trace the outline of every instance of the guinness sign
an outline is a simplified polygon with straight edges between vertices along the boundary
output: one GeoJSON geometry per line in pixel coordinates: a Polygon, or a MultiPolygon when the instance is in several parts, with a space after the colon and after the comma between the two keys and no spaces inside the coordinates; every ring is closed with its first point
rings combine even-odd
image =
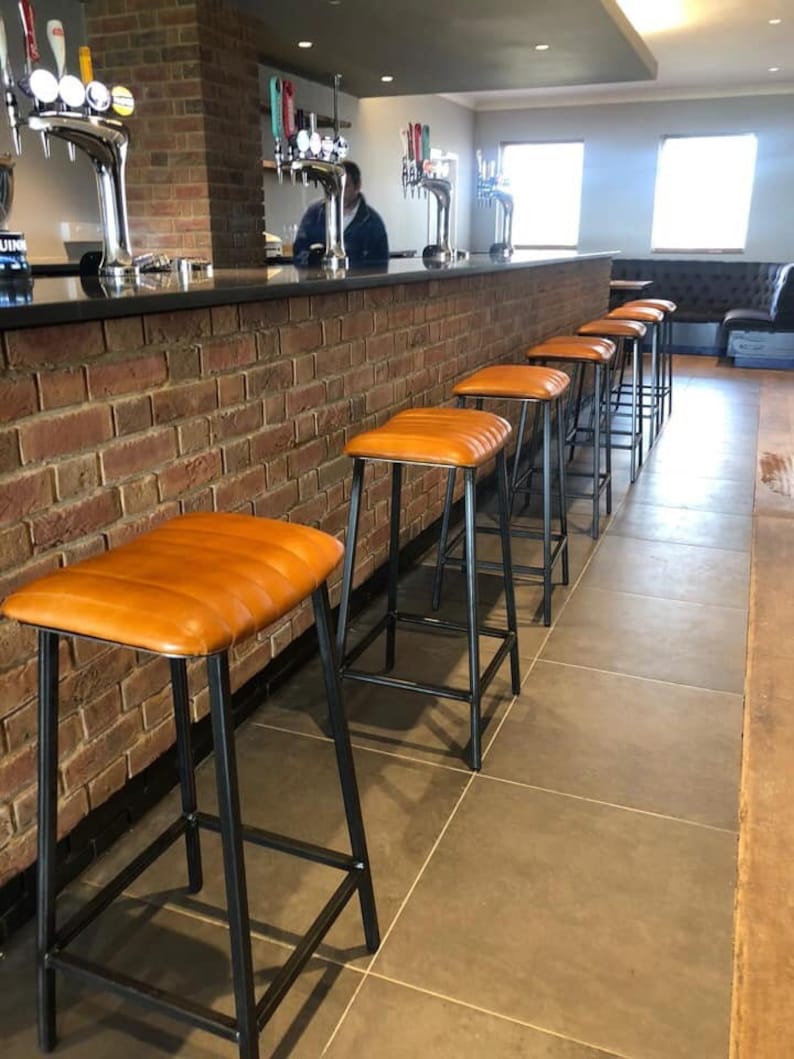
{"type": "Polygon", "coordinates": [[[4,231],[0,230],[0,277],[27,275],[31,272],[27,256],[27,247],[23,233],[4,231]]]}

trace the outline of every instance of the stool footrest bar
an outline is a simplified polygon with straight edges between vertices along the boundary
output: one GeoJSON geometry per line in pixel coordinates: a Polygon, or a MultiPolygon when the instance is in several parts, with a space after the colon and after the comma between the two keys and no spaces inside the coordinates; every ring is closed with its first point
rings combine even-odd
{"type": "Polygon", "coordinates": [[[444,685],[427,684],[411,681],[404,679],[373,674],[358,670],[347,669],[343,673],[344,678],[364,683],[371,683],[379,686],[388,687],[439,697],[449,698],[457,701],[470,702],[471,694],[469,690],[464,691],[444,685]]]}
{"type": "Polygon", "coordinates": [[[174,1018],[233,1042],[238,1042],[237,1022],[231,1017],[174,995],[118,972],[109,969],[78,956],[61,952],[50,952],[45,959],[47,967],[68,973],[97,988],[108,990],[127,999],[131,999],[150,1009],[162,1012],[174,1018]]]}
{"type": "Polygon", "coordinates": [[[256,1005],[257,1030],[261,1031],[304,966],[316,950],[350,899],[358,891],[359,879],[352,874],[341,883],[307,931],[286,962],[279,971],[265,993],[256,1005]]]}
{"type": "MultiPolygon", "coordinates": [[[[469,632],[466,624],[458,622],[405,612],[398,612],[395,620],[408,624],[413,624],[439,628],[464,633],[469,632]]],[[[480,625],[477,630],[478,634],[503,639],[508,638],[512,635],[508,630],[486,625],[480,625]]]]}
{"type": "MultiPolygon", "coordinates": [[[[297,839],[244,824],[240,828],[243,841],[265,848],[298,856],[304,859],[319,863],[345,871],[358,871],[363,867],[361,863],[349,855],[297,839]]],[[[220,821],[216,816],[199,811],[195,816],[201,827],[219,834],[221,830],[220,821]]]]}

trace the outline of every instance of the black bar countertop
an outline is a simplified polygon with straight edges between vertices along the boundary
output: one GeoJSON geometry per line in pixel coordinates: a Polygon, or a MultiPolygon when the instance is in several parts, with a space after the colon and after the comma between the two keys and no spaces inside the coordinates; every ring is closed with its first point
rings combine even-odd
{"type": "Polygon", "coordinates": [[[186,279],[177,273],[143,273],[135,283],[118,286],[96,277],[65,276],[35,277],[31,280],[0,283],[0,330],[67,323],[248,302],[366,288],[482,274],[614,256],[615,252],[608,251],[589,253],[520,251],[508,262],[494,262],[485,254],[476,254],[440,267],[425,265],[421,258],[397,259],[377,268],[348,270],[330,276],[319,269],[297,269],[289,265],[268,266],[257,269],[221,269],[208,276],[198,273],[186,279]]]}

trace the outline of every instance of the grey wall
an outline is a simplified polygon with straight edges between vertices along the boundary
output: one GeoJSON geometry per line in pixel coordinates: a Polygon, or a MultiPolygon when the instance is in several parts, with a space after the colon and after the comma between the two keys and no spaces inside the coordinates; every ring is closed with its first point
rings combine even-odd
{"type": "MultiPolygon", "coordinates": [[[[100,221],[94,173],[86,157],[79,152],[74,164],[69,163],[66,144],[52,140],[50,161],[45,159],[38,135],[22,130],[22,156],[16,159],[14,204],[8,223],[9,229],[22,231],[27,239],[31,261],[59,261],[65,259],[64,237],[70,234],[62,225],[71,225],[71,235],[94,234],[100,221]],[[87,226],[76,230],[77,223],[87,226]]],[[[46,37],[47,19],[59,18],[64,26],[67,50],[67,71],[79,74],[78,47],[85,42],[82,4],[71,0],[36,0],[35,5],[38,43],[43,65],[54,71],[55,66],[46,37]]],[[[12,67],[16,78],[23,73],[22,31],[16,3],[4,0],[0,7],[4,18],[12,67]]],[[[0,118],[0,153],[12,153],[13,147],[4,113],[0,118]]],[[[18,92],[20,109],[27,113],[27,100],[18,92]]],[[[96,76],[101,79],[101,71],[95,70],[96,76]]]]}
{"type": "MultiPolygon", "coordinates": [[[[515,141],[584,139],[585,149],[580,251],[616,249],[631,257],[649,256],[656,161],[660,140],[664,135],[754,132],[758,135],[757,170],[744,260],[794,260],[794,97],[785,95],[646,103],[627,103],[478,113],[475,128],[475,145],[494,158],[501,142],[515,141]]],[[[492,218],[476,210],[473,219],[473,247],[485,250],[492,237],[492,218]]]]}
{"type": "MultiPolygon", "coordinates": [[[[402,152],[400,130],[412,121],[430,125],[431,145],[458,156],[458,178],[454,193],[457,201],[457,246],[469,250],[472,197],[474,114],[467,109],[438,97],[427,95],[360,100],[357,129],[351,131],[351,143],[354,135],[366,185],[365,191],[384,219],[389,235],[391,249],[421,249],[428,243],[428,207],[424,196],[404,198],[400,181],[402,152]]],[[[431,242],[435,237],[435,205],[432,203],[431,242]]]]}

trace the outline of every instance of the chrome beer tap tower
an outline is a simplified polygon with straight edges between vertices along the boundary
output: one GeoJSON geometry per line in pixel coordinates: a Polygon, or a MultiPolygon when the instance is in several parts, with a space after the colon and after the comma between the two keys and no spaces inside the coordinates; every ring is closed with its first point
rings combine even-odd
{"type": "Polygon", "coordinates": [[[513,196],[507,187],[507,182],[501,174],[497,174],[496,161],[486,162],[481,151],[476,150],[477,168],[477,180],[476,197],[479,204],[491,204],[494,200],[500,209],[497,220],[499,238],[490,246],[489,255],[496,260],[508,260],[512,257],[514,250],[512,243],[512,228],[514,204],[513,196]]]}
{"type": "Polygon", "coordinates": [[[76,147],[90,158],[96,179],[103,237],[103,253],[98,269],[100,276],[122,283],[137,278],[138,268],[131,251],[128,223],[125,178],[129,131],[124,123],[109,115],[110,110],[123,117],[133,113],[134,103],[131,93],[119,85],[110,90],[101,82],[94,80],[89,49],[80,48],[80,63],[82,79],[64,72],[66,48],[62,23],[57,20],[47,21],[47,35],[55,60],[58,76],[41,66],[33,8],[28,0],[19,0],[25,47],[25,72],[15,83],[9,59],[5,26],[0,16],[0,58],[6,110],[16,153],[21,154],[22,146],[20,131],[26,128],[40,134],[45,157],[50,157],[50,137],[66,141],[72,161],[76,147]],[[21,113],[17,97],[17,88],[29,103],[28,113],[21,113]]]}
{"type": "Polygon", "coordinates": [[[279,182],[283,182],[284,174],[288,175],[294,185],[299,175],[305,186],[310,180],[322,188],[325,200],[325,247],[321,262],[322,268],[329,272],[336,273],[347,268],[348,260],[344,245],[344,196],[347,174],[342,162],[347,156],[349,149],[346,139],[341,135],[338,108],[338,95],[341,75],[335,74],[333,78],[333,138],[329,135],[321,136],[317,129],[317,114],[308,114],[309,122],[307,129],[301,112],[294,109],[292,82],[273,76],[270,82],[270,106],[272,130],[274,139],[274,155],[279,182]]]}
{"type": "Polygon", "coordinates": [[[436,199],[436,241],[423,249],[423,260],[429,265],[442,266],[452,261],[455,255],[450,245],[450,220],[453,190],[452,182],[447,178],[446,162],[431,160],[429,126],[417,123],[400,130],[403,149],[401,179],[404,197],[410,191],[413,198],[415,191],[429,193],[436,199]]]}

